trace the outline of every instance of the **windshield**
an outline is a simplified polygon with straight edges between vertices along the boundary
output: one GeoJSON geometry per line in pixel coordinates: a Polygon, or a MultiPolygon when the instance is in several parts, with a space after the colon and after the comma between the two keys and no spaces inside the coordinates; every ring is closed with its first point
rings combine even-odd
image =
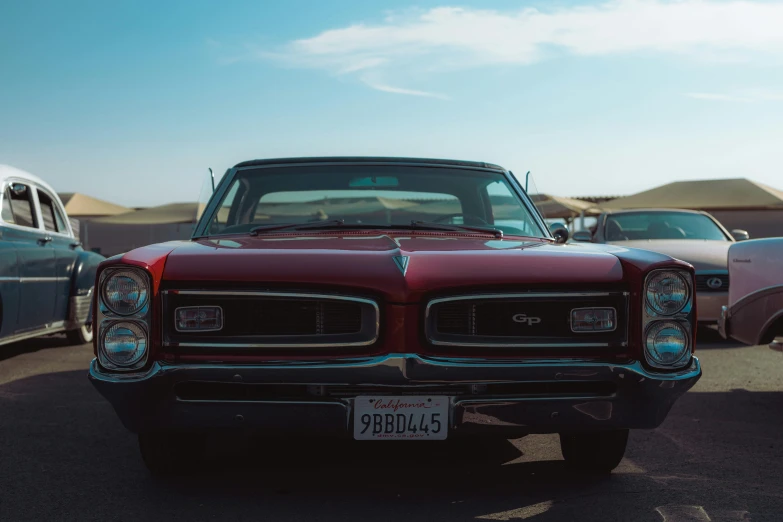
{"type": "Polygon", "coordinates": [[[607,219],[605,225],[605,236],[607,241],[688,239],[728,241],[727,237],[713,220],[702,214],[679,212],[633,212],[610,215],[607,219]]]}
{"type": "Polygon", "coordinates": [[[258,226],[299,223],[304,224],[341,220],[345,227],[408,226],[415,221],[449,225],[490,226],[501,230],[506,234],[539,237],[545,237],[543,230],[503,173],[457,168],[439,168],[390,165],[377,166],[361,165],[314,165],[293,167],[241,169],[237,172],[222,196],[216,211],[204,216],[202,235],[218,235],[249,232],[258,226]]]}

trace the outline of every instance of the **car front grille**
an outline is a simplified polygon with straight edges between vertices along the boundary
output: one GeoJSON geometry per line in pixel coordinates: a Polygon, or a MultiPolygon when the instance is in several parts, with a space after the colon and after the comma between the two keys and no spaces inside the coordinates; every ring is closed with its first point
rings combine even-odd
{"type": "Polygon", "coordinates": [[[425,328],[427,338],[433,345],[474,347],[489,346],[515,348],[534,347],[547,348],[626,346],[627,339],[628,296],[622,292],[596,292],[574,293],[555,293],[503,294],[448,297],[431,301],[427,307],[425,328]],[[616,327],[613,331],[597,332],[573,332],[571,328],[571,311],[578,308],[613,308],[616,313],[616,327]]]}
{"type": "Polygon", "coordinates": [[[707,274],[697,273],[695,278],[696,282],[695,288],[697,293],[700,292],[727,292],[729,288],[729,277],[728,273],[707,274]]]}
{"type": "Polygon", "coordinates": [[[373,300],[355,297],[301,293],[198,290],[167,290],[163,292],[164,323],[164,346],[204,346],[241,348],[347,346],[364,346],[374,343],[378,338],[379,309],[373,300]],[[175,311],[178,307],[218,306],[222,309],[223,327],[217,331],[178,331],[175,327],[175,311]]]}

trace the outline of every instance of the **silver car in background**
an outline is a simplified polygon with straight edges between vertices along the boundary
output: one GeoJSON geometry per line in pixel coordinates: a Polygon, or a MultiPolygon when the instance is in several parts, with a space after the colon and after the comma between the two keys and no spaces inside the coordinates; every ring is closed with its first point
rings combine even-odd
{"type": "Polygon", "coordinates": [[[718,324],[722,307],[728,303],[729,275],[727,264],[728,250],[735,241],[748,239],[747,231],[734,230],[730,233],[712,216],[705,212],[676,209],[636,209],[630,210],[607,211],[599,216],[594,230],[575,232],[573,241],[582,241],[611,244],[654,251],[685,261],[693,265],[696,271],[697,316],[700,323],[718,324]]]}

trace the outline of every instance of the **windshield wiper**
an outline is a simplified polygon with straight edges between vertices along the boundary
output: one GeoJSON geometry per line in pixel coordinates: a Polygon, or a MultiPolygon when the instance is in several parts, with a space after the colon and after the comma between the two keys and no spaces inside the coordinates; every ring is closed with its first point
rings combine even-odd
{"type": "Polygon", "coordinates": [[[323,228],[339,227],[344,225],[344,220],[341,219],[337,220],[330,220],[307,223],[270,224],[257,226],[248,231],[250,235],[257,235],[261,232],[276,231],[289,229],[298,230],[316,229],[323,228]]]}
{"type": "Polygon", "coordinates": [[[480,227],[463,225],[445,224],[432,222],[412,220],[409,228],[417,229],[416,228],[424,229],[450,231],[469,231],[489,234],[493,234],[498,239],[503,239],[503,231],[499,229],[491,227],[480,227]]]}
{"type": "Polygon", "coordinates": [[[462,225],[455,225],[413,220],[410,225],[392,224],[356,224],[346,225],[343,219],[337,220],[330,220],[306,223],[270,224],[266,225],[262,225],[252,228],[249,232],[250,235],[258,235],[259,233],[286,230],[301,230],[318,229],[339,228],[343,227],[357,229],[413,229],[447,231],[469,231],[495,235],[496,239],[502,239],[504,233],[500,229],[489,227],[478,227],[462,225]]]}

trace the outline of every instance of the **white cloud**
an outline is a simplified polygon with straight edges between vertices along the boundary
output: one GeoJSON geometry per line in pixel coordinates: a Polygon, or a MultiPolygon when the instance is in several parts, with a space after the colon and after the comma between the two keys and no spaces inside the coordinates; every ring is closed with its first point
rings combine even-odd
{"type": "MultiPolygon", "coordinates": [[[[713,60],[723,57],[732,61],[753,59],[760,56],[783,58],[783,2],[769,2],[757,0],[612,0],[592,6],[579,6],[545,10],[530,8],[512,11],[504,11],[449,7],[394,13],[377,24],[362,23],[324,31],[312,37],[289,42],[273,56],[289,65],[324,69],[335,74],[372,71],[376,77],[395,78],[414,76],[421,78],[422,74],[445,69],[451,70],[496,65],[526,65],[543,60],[557,52],[588,56],[650,52],[688,55],[713,60]]],[[[422,95],[422,91],[395,87],[380,90],[405,94],[422,95]]]]}
{"type": "Polygon", "coordinates": [[[450,99],[446,96],[441,94],[417,90],[397,87],[373,81],[366,78],[362,78],[362,82],[366,85],[374,89],[385,92],[391,93],[425,97],[429,97],[441,99],[450,99]]]}

